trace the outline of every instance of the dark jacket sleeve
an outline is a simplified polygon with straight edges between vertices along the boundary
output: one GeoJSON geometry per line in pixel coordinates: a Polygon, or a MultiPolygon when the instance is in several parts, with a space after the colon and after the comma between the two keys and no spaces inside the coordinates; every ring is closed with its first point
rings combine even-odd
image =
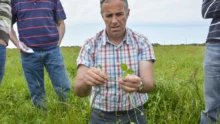
{"type": "Polygon", "coordinates": [[[11,4],[12,12],[11,10],[12,16],[12,25],[17,22],[17,16],[16,5],[15,7],[16,3],[15,4],[16,0],[11,0],[11,4]]]}
{"type": "Polygon", "coordinates": [[[203,18],[216,18],[220,17],[220,8],[219,3],[220,5],[220,0],[203,0],[202,7],[202,14],[203,18]]]}

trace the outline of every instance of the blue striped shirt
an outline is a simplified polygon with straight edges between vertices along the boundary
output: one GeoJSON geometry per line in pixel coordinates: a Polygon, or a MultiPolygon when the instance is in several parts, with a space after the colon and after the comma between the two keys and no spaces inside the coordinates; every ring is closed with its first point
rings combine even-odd
{"type": "Polygon", "coordinates": [[[59,39],[59,35],[57,27],[57,21],[66,19],[66,16],[61,3],[60,0],[13,0],[11,1],[12,11],[12,24],[17,23],[18,30],[19,34],[19,40],[28,46],[35,50],[49,50],[54,48],[57,46],[59,39]]]}
{"type": "Polygon", "coordinates": [[[203,18],[207,19],[211,18],[212,20],[209,30],[208,36],[207,38],[207,42],[212,41],[220,41],[220,0],[203,0],[202,9],[202,14],[203,18]]]}

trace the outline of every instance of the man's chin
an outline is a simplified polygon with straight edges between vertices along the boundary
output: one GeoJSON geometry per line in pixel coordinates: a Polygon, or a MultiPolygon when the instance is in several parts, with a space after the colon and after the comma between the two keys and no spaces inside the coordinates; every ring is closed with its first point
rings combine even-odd
{"type": "Polygon", "coordinates": [[[120,36],[121,34],[121,32],[119,31],[112,31],[112,33],[111,34],[115,36],[120,36]]]}
{"type": "Polygon", "coordinates": [[[114,38],[122,38],[123,36],[119,34],[112,34],[111,37],[114,38]]]}

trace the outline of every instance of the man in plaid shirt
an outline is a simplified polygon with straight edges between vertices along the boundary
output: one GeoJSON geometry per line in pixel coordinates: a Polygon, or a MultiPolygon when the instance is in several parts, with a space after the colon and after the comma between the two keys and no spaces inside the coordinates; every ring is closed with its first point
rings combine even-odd
{"type": "Polygon", "coordinates": [[[148,98],[146,93],[151,91],[154,85],[154,79],[153,64],[155,60],[154,52],[152,46],[146,37],[137,33],[126,27],[126,23],[129,16],[130,8],[129,10],[127,0],[101,0],[100,3],[101,11],[101,15],[105,23],[106,28],[98,33],[93,37],[87,40],[81,49],[81,50],[77,59],[78,72],[74,82],[74,88],[75,94],[81,97],[85,97],[91,95],[92,115],[91,113],[90,124],[117,123],[128,123],[133,122],[143,124],[147,123],[146,118],[144,115],[144,110],[143,105],[147,100],[148,98]],[[125,63],[128,67],[134,71],[134,74],[129,74],[124,78],[122,78],[123,72],[120,67],[121,63],[125,63]],[[102,67],[100,70],[100,64],[102,67]]]}

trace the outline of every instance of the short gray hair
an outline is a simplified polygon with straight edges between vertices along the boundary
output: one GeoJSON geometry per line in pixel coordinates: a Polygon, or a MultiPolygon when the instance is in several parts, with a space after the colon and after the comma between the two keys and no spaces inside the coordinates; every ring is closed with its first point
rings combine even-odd
{"type": "MultiPolygon", "coordinates": [[[[128,6],[128,1],[126,0],[120,0],[124,2],[126,6],[125,5],[126,9],[128,9],[129,5],[128,6]]],[[[100,8],[102,4],[111,0],[100,0],[100,8]]],[[[101,9],[101,14],[102,12],[102,7],[101,9]]]]}

